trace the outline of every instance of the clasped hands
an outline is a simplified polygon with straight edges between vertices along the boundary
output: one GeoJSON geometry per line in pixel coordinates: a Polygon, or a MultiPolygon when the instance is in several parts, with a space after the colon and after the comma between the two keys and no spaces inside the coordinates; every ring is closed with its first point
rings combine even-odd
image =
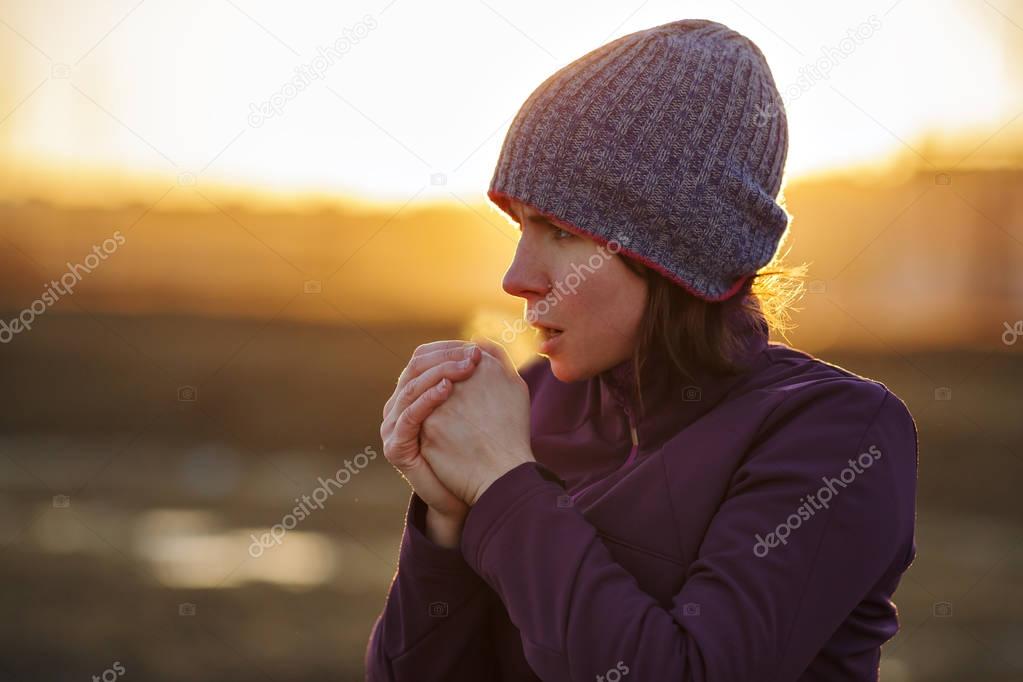
{"type": "Polygon", "coordinates": [[[445,519],[461,521],[488,487],[506,472],[527,461],[535,461],[530,446],[530,405],[528,388],[503,347],[486,339],[470,342],[454,340],[433,342],[419,346],[400,375],[394,392],[384,407],[380,432],[386,459],[397,468],[432,511],[445,519]]]}

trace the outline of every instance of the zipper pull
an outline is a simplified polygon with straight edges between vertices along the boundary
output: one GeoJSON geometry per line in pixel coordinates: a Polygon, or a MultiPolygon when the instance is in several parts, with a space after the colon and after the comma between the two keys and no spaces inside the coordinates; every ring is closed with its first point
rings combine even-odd
{"type": "Polygon", "coordinates": [[[633,414],[628,407],[624,407],[624,411],[628,421],[630,429],[630,433],[633,449],[635,449],[639,442],[637,429],[633,418],[633,414]]]}

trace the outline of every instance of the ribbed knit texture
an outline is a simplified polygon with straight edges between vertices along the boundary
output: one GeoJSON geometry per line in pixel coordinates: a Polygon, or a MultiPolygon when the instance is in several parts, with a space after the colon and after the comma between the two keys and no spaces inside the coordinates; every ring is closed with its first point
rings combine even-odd
{"type": "Polygon", "coordinates": [[[554,73],[536,88],[519,110],[504,141],[488,192],[489,199],[507,212],[509,196],[529,205],[565,228],[604,243],[615,240],[624,254],[647,264],[700,298],[720,301],[738,292],[744,280],[772,259],[790,218],[777,202],[788,146],[787,121],[781,99],[763,54],[749,39],[722,24],[707,20],[682,20],[631,33],[593,50],[554,73]]]}

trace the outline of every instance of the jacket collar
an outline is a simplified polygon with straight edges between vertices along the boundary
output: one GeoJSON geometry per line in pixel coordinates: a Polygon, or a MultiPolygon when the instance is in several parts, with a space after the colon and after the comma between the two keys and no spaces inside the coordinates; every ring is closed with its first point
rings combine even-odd
{"type": "Polygon", "coordinates": [[[631,357],[597,375],[603,412],[609,416],[613,413],[627,417],[629,424],[636,427],[641,450],[660,445],[669,436],[696,420],[720,402],[743,378],[754,365],[768,344],[769,327],[762,321],[741,331],[742,341],[740,353],[736,360],[742,369],[738,374],[722,375],[701,367],[690,368],[691,379],[679,380],[672,370],[670,360],[663,351],[654,350],[643,367],[640,385],[642,392],[642,410],[636,389],[637,378],[631,357]]]}

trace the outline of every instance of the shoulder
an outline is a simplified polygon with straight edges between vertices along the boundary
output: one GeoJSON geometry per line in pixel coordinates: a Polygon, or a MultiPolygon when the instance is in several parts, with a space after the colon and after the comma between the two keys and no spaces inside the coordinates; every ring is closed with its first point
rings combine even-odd
{"type": "Polygon", "coordinates": [[[811,480],[835,476],[861,459],[868,466],[880,463],[875,469],[884,472],[866,479],[861,489],[865,496],[876,495],[885,496],[887,505],[894,505],[901,516],[912,518],[912,503],[915,496],[918,456],[918,436],[916,424],[904,401],[883,383],[780,344],[772,344],[768,351],[772,356],[751,391],[767,408],[734,482],[739,484],[747,477],[759,479],[795,476],[811,480]]]}
{"type": "Polygon", "coordinates": [[[887,545],[908,563],[911,558],[917,482],[918,438],[916,425],[905,403],[884,384],[785,346],[771,346],[772,360],[752,392],[770,406],[731,481],[730,496],[752,493],[759,499],[769,491],[797,498],[827,485],[837,499],[830,507],[841,515],[844,532],[868,531],[875,548],[887,545]]]}
{"type": "Polygon", "coordinates": [[[765,352],[767,363],[750,383],[749,390],[758,394],[772,406],[761,425],[761,433],[766,436],[773,430],[795,426],[812,430],[846,434],[850,437],[871,428],[890,427],[910,432],[916,439],[916,425],[905,402],[882,382],[862,375],[784,345],[772,343],[765,352]]]}
{"type": "MultiPolygon", "coordinates": [[[[915,497],[918,456],[918,436],[915,421],[903,400],[882,383],[780,344],[772,344],[768,351],[772,356],[756,378],[747,397],[761,405],[763,412],[733,483],[749,479],[763,480],[791,476],[812,480],[825,476],[834,476],[860,457],[866,462],[869,454],[885,473],[874,477],[864,488],[873,487],[875,493],[900,499],[900,507],[915,497]]],[[[899,510],[908,515],[908,506],[899,510]]]]}

